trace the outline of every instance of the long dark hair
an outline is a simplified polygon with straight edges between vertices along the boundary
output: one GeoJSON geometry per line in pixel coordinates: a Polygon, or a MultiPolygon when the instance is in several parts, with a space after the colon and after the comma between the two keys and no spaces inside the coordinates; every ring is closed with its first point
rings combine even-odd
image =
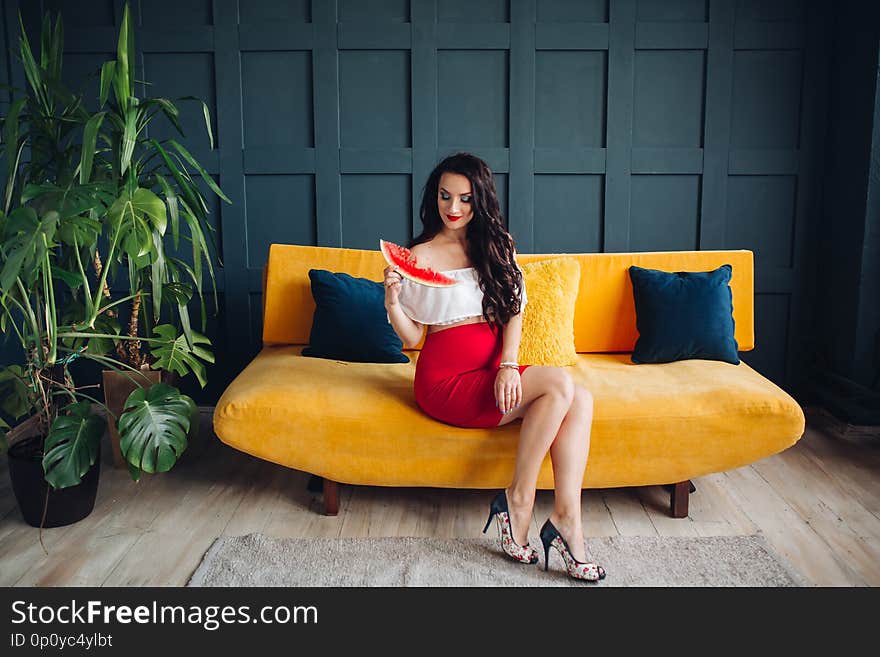
{"type": "Polygon", "coordinates": [[[440,178],[446,172],[467,176],[471,184],[473,216],[466,229],[468,256],[478,274],[479,284],[483,294],[483,316],[494,331],[507,324],[511,317],[520,312],[520,293],[523,278],[514,261],[514,240],[505,227],[497,196],[493,173],[485,161],[467,152],[459,152],[442,160],[431,173],[423,189],[420,211],[420,217],[424,227],[422,233],[408,242],[408,248],[431,240],[443,229],[443,222],[439,215],[437,198],[440,178]]]}

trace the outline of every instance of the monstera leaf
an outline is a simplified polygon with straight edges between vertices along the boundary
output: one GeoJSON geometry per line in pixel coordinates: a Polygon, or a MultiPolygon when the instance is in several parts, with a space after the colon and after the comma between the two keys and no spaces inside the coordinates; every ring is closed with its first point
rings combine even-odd
{"type": "Polygon", "coordinates": [[[191,370],[203,388],[206,384],[206,370],[202,360],[213,363],[215,358],[212,353],[202,345],[211,345],[209,338],[191,330],[192,345],[188,345],[185,333],[178,336],[174,325],[164,324],[154,327],[154,334],[161,339],[161,343],[152,348],[152,353],[157,359],[152,368],[175,372],[182,376],[186,376],[191,370]]]}
{"type": "Polygon", "coordinates": [[[129,464],[132,477],[137,479],[140,471],[151,473],[166,472],[176,463],[188,445],[187,434],[197,426],[198,410],[193,400],[175,388],[163,383],[157,383],[146,389],[137,387],[128,398],[118,422],[121,452],[129,464]]]}
{"type": "Polygon", "coordinates": [[[28,394],[28,388],[25,382],[25,374],[20,365],[13,365],[5,367],[0,367],[0,409],[16,420],[32,409],[28,394]]]}
{"type": "Polygon", "coordinates": [[[79,484],[84,476],[94,464],[99,455],[101,440],[105,427],[105,421],[99,416],[92,414],[90,402],[82,401],[68,405],[52,424],[44,446],[43,467],[46,481],[55,489],[65,488],[79,484]]]}

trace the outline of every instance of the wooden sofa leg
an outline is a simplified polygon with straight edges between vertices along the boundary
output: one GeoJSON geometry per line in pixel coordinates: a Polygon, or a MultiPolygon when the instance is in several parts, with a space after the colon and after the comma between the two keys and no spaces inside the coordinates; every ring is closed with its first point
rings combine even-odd
{"type": "Polygon", "coordinates": [[[689,479],[685,481],[676,483],[671,486],[671,516],[675,518],[686,518],[688,515],[688,507],[689,495],[695,488],[689,479]]]}
{"type": "Polygon", "coordinates": [[[338,483],[323,477],[323,495],[324,499],[325,515],[332,516],[336,516],[338,513],[338,483]]]}

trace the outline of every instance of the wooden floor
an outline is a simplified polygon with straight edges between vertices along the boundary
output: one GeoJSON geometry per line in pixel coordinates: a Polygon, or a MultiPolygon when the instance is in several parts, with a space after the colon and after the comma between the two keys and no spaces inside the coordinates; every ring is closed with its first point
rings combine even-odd
{"type": "MultiPolygon", "coordinates": [[[[5,457],[0,463],[0,586],[99,586],[184,585],[216,536],[262,532],[271,536],[320,537],[394,536],[478,537],[485,521],[490,497],[489,491],[341,486],[339,516],[323,517],[321,496],[307,491],[308,475],[250,457],[221,444],[209,431],[193,443],[173,472],[133,483],[125,470],[115,470],[106,444],[96,510],[80,523],[42,531],[45,554],[36,529],[24,524],[11,490],[5,457]]],[[[744,468],[694,479],[697,490],[690,498],[690,516],[682,520],[667,516],[668,494],[660,487],[584,491],[583,497],[584,528],[588,536],[643,535],[712,536],[760,533],[813,584],[823,586],[880,586],[880,437],[835,435],[821,409],[807,409],[807,433],[793,448],[744,468]]],[[[552,491],[539,491],[531,533],[534,538],[552,507],[552,491]]]]}

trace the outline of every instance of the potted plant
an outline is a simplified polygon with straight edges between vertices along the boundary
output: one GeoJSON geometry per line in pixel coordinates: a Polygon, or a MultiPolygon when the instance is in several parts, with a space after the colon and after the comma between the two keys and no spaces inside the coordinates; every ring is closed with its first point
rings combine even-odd
{"type": "MultiPolygon", "coordinates": [[[[206,383],[205,362],[214,362],[209,340],[190,326],[189,302],[197,295],[201,310],[201,331],[205,331],[206,317],[203,290],[203,263],[208,271],[216,305],[216,282],[209,243],[214,243],[207,205],[187,166],[193,167],[213,192],[229,203],[225,194],[184,146],[173,139],[162,142],[145,136],[147,127],[158,116],[165,116],[183,137],[177,105],[168,98],[136,97],[133,70],[134,38],[129,8],[125,3],[115,59],[104,63],[101,69],[100,107],[87,126],[85,148],[95,149],[93,167],[85,167],[80,179],[107,182],[112,186],[115,199],[103,217],[107,246],[104,263],[95,260],[95,270],[101,278],[101,292],[107,299],[112,297],[106,282],[115,278],[119,269],[126,271],[125,339],[115,339],[116,358],[138,371],[142,381],[107,368],[103,375],[105,396],[110,407],[117,416],[135,385],[157,383],[160,376],[168,383],[192,373],[203,388],[206,383]],[[191,263],[173,255],[167,247],[178,250],[182,238],[191,244],[191,263]],[[158,340],[142,342],[141,335],[152,336],[158,340]]],[[[209,142],[214,147],[208,107],[200,99],[184,97],[201,103],[209,142]]],[[[115,453],[121,460],[123,451],[114,427],[110,427],[115,453]]],[[[89,323],[98,321],[98,302],[89,307],[89,323]]]]}
{"type": "MultiPolygon", "coordinates": [[[[142,472],[164,472],[171,468],[186,447],[188,433],[194,428],[198,415],[194,400],[162,382],[130,393],[122,412],[114,413],[101,400],[84,391],[93,386],[77,386],[69,366],[78,359],[88,359],[133,378],[140,370],[107,353],[117,341],[136,341],[116,328],[116,311],[134,295],[112,300],[107,288],[107,273],[99,267],[98,243],[103,232],[122,244],[140,226],[137,213],[127,209],[115,211],[119,197],[113,181],[90,176],[95,154],[94,140],[101,120],[84,110],[81,97],[66,90],[61,82],[62,27],[59,16],[53,31],[48,15],[43,20],[41,61],[37,65],[21,22],[20,58],[29,84],[24,96],[15,99],[3,123],[6,176],[0,224],[0,331],[16,336],[25,362],[0,367],[0,411],[18,426],[3,421],[13,488],[26,521],[35,526],[55,526],[77,521],[93,508],[100,464],[100,442],[107,420],[117,424],[131,475],[136,480],[142,472]]],[[[173,365],[176,340],[156,329],[157,336],[140,338],[173,365]]]]}

